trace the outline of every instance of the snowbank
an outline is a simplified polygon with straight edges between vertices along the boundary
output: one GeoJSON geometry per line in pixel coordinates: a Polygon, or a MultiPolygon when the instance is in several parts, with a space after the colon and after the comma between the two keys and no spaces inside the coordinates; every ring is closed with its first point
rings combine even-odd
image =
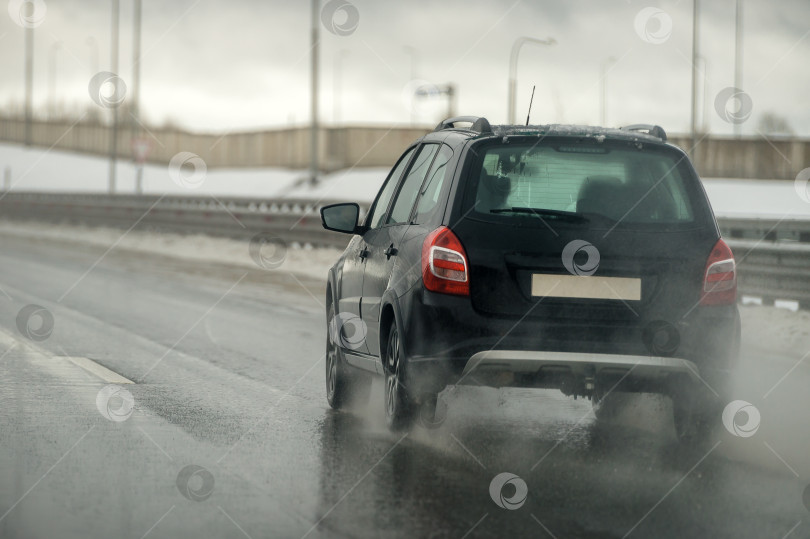
{"type": "MultiPolygon", "coordinates": [[[[353,168],[323,176],[315,188],[308,183],[308,171],[277,168],[245,169],[209,169],[200,186],[192,189],[178,185],[171,179],[167,166],[145,165],[144,170],[144,193],[193,194],[223,196],[241,196],[263,198],[291,197],[321,200],[334,199],[367,203],[372,201],[388,172],[387,168],[353,168]]],[[[23,191],[69,191],[106,193],[107,189],[109,161],[104,158],[53,150],[48,152],[41,148],[26,148],[18,145],[0,144],[0,178],[6,169],[10,168],[12,189],[23,191]]],[[[803,201],[797,194],[792,181],[772,180],[744,180],[721,178],[717,179],[704,179],[704,185],[717,215],[724,216],[810,218],[810,204],[803,201]]],[[[121,193],[134,193],[135,167],[124,159],[117,164],[117,191],[121,193]]]]}
{"type": "MultiPolygon", "coordinates": [[[[110,228],[63,225],[56,226],[42,223],[0,221],[0,235],[51,240],[69,244],[83,244],[106,248],[113,246],[117,249],[153,254],[197,262],[234,265],[254,269],[259,267],[250,254],[248,240],[209,237],[204,235],[184,235],[133,230],[125,235],[123,230],[110,228]]],[[[278,259],[284,259],[280,266],[274,267],[272,271],[289,272],[325,281],[328,270],[341,254],[341,250],[333,248],[307,248],[288,246],[286,253],[278,253],[278,259]]],[[[270,259],[276,260],[276,253],[268,253],[270,259]]]]}
{"type": "MultiPolygon", "coordinates": [[[[176,184],[170,176],[168,167],[146,164],[143,173],[143,193],[256,197],[262,198],[293,197],[320,199],[334,198],[367,202],[372,200],[388,172],[388,168],[363,168],[345,170],[323,176],[322,180],[315,189],[308,184],[308,171],[277,168],[208,169],[199,187],[192,189],[176,184]]],[[[4,181],[6,169],[10,171],[11,189],[19,191],[62,191],[104,193],[108,191],[109,160],[98,157],[55,150],[47,151],[41,148],[27,148],[18,145],[0,144],[0,181],[4,181]]],[[[129,161],[119,159],[116,170],[118,193],[133,193],[135,188],[135,166],[129,161]]]]}
{"type": "Polygon", "coordinates": [[[802,357],[805,353],[810,352],[810,311],[798,311],[794,312],[788,309],[766,306],[745,305],[740,307],[743,332],[753,332],[757,338],[748,340],[755,343],[758,348],[780,352],[792,357],[802,357]]]}

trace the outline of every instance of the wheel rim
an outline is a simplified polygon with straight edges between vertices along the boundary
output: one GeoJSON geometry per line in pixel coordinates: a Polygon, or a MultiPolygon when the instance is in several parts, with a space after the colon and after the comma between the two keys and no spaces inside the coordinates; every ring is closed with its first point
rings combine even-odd
{"type": "Polygon", "coordinates": [[[398,335],[394,329],[388,344],[387,356],[388,370],[386,377],[386,412],[389,417],[395,416],[397,411],[399,395],[399,387],[400,365],[398,335]]]}
{"type": "Polygon", "coordinates": [[[327,391],[330,398],[335,394],[337,379],[337,367],[336,352],[332,346],[328,352],[327,357],[327,391]]]}
{"type": "Polygon", "coordinates": [[[333,343],[330,331],[330,323],[334,316],[334,307],[330,305],[328,312],[327,323],[327,333],[326,338],[327,342],[326,365],[326,374],[327,398],[331,401],[334,397],[337,388],[338,368],[338,361],[336,345],[333,343]]]}

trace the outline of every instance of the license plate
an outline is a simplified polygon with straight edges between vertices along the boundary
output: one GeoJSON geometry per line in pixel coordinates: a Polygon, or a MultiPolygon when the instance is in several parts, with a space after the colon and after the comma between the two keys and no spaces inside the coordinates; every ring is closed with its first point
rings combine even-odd
{"type": "Polygon", "coordinates": [[[531,291],[533,297],[549,297],[637,301],[641,299],[641,278],[635,278],[564,275],[532,274],[531,291]]]}

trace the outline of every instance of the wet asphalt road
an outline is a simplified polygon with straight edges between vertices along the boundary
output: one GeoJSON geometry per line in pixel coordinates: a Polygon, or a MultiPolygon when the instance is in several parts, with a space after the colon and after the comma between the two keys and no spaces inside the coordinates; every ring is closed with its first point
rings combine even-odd
{"type": "MultiPolygon", "coordinates": [[[[98,263],[105,249],[0,237],[0,537],[505,537],[810,537],[810,514],[801,497],[810,480],[810,366],[804,362],[791,371],[804,351],[785,356],[760,349],[748,326],[736,393],[759,409],[762,421],[754,437],[736,437],[721,428],[708,446],[689,451],[676,446],[667,401],[644,396],[633,398],[615,424],[596,424],[588,401],[568,399],[555,392],[464,388],[446,393],[447,421],[434,431],[419,427],[406,436],[385,431],[380,383],[374,384],[369,409],[355,413],[330,411],[324,397],[324,320],[321,283],[293,276],[225,266],[213,267],[112,250],[98,263]],[[53,332],[46,340],[31,343],[17,329],[16,316],[28,304],[42,305],[54,316],[53,332]],[[499,507],[490,495],[490,482],[501,472],[514,473],[528,488],[525,504],[514,510],[499,507]],[[136,383],[119,386],[131,394],[98,395],[108,383],[66,358],[87,358],[136,383]]],[[[501,494],[510,499],[516,486],[505,485],[501,494]]]]}

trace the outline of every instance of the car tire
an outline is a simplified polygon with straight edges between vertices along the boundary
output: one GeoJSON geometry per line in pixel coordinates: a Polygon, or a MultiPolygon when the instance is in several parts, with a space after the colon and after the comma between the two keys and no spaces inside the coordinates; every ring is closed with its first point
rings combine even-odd
{"type": "Polygon", "coordinates": [[[425,428],[429,430],[437,429],[443,424],[447,417],[447,409],[446,405],[439,407],[438,394],[433,393],[423,394],[418,409],[418,423],[425,428]]]}
{"type": "Polygon", "coordinates": [[[712,429],[710,418],[705,414],[699,413],[689,409],[688,406],[681,406],[673,405],[673,422],[677,440],[683,446],[693,448],[703,446],[709,439],[712,429]]]}
{"type": "Polygon", "coordinates": [[[698,396],[694,390],[683,387],[674,392],[671,396],[672,400],[673,422],[676,438],[681,445],[687,448],[699,448],[704,446],[709,440],[719,417],[718,404],[714,399],[698,396]]]}
{"type": "Polygon", "coordinates": [[[334,305],[330,303],[327,310],[327,323],[325,373],[327,401],[332,409],[344,409],[351,405],[360,406],[367,403],[371,385],[370,377],[355,372],[347,365],[344,355],[331,330],[330,325],[335,316],[334,305]]]}
{"type": "Polygon", "coordinates": [[[415,405],[404,384],[404,380],[406,365],[396,324],[392,324],[388,337],[384,359],[385,373],[385,383],[384,400],[386,423],[390,430],[397,431],[409,429],[412,425],[414,416],[415,405]]]}

